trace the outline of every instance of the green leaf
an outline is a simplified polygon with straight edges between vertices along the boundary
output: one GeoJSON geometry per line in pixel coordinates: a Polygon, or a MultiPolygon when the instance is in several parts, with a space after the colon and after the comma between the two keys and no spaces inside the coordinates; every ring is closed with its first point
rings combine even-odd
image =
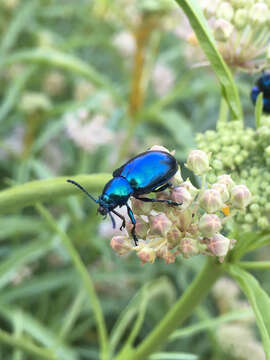
{"type": "Polygon", "coordinates": [[[261,92],[258,96],[256,101],[255,112],[256,126],[257,130],[260,126],[262,113],[263,107],[263,93],[261,92]]]}
{"type": "Polygon", "coordinates": [[[242,290],[247,297],[254,311],[256,317],[256,321],[261,335],[264,348],[266,356],[266,360],[270,360],[270,299],[268,295],[261,287],[257,280],[253,276],[236,265],[228,265],[227,268],[229,273],[239,284],[242,290]]]}
{"type": "MultiPolygon", "coordinates": [[[[27,183],[23,185],[15,186],[0,192],[0,213],[2,214],[32,205],[38,202],[49,202],[53,201],[57,198],[69,195],[80,194],[77,188],[66,182],[68,176],[64,176],[47,180],[33,181],[27,183]]],[[[81,175],[72,177],[72,179],[78,182],[88,189],[89,191],[100,190],[111,177],[109,174],[95,174],[91,175],[81,175]]]]}
{"type": "Polygon", "coordinates": [[[213,69],[214,70],[221,85],[222,90],[230,108],[235,119],[242,119],[242,109],[238,92],[234,81],[231,73],[228,67],[224,61],[215,44],[215,42],[210,29],[205,18],[204,17],[202,12],[198,5],[196,0],[175,0],[183,10],[187,16],[201,46],[213,69]]]}
{"type": "Polygon", "coordinates": [[[232,254],[232,258],[234,261],[237,260],[241,259],[241,258],[245,253],[249,252],[266,245],[270,244],[270,233],[268,232],[254,232],[242,233],[240,234],[239,232],[231,236],[238,240],[237,241],[234,249],[232,254]]]}
{"type": "Polygon", "coordinates": [[[194,335],[200,332],[204,331],[208,329],[213,329],[217,328],[221,324],[237,320],[245,319],[249,318],[253,318],[252,310],[246,309],[242,310],[230,312],[215,318],[205,320],[190,326],[185,327],[181,329],[177,330],[170,336],[169,341],[173,341],[180,338],[193,336],[194,335]]]}

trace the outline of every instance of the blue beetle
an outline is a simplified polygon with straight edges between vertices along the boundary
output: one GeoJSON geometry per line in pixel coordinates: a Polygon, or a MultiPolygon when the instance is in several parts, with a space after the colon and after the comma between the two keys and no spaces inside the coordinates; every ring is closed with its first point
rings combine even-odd
{"type": "Polygon", "coordinates": [[[170,205],[177,206],[182,204],[169,200],[163,200],[153,199],[140,196],[152,192],[160,192],[173,185],[169,181],[176,173],[178,169],[178,165],[176,159],[169,153],[162,151],[147,151],[136,156],[117,169],[113,173],[113,177],[105,186],[102,193],[97,200],[90,194],[79,184],[72,180],[66,180],[75,185],[85,193],[94,201],[99,204],[98,212],[105,217],[108,213],[115,229],[115,221],[111,213],[122,219],[121,231],[125,226],[125,218],[114,209],[118,206],[126,206],[128,215],[133,225],[131,232],[136,246],[138,241],[135,230],[136,225],[136,221],[132,210],[128,204],[128,201],[131,196],[145,202],[155,202],[166,203],[170,205]]]}
{"type": "Polygon", "coordinates": [[[266,113],[270,113],[270,73],[263,73],[263,75],[256,81],[256,85],[252,88],[251,95],[251,99],[254,105],[256,104],[256,101],[259,94],[261,91],[263,94],[263,111],[266,113]]]}

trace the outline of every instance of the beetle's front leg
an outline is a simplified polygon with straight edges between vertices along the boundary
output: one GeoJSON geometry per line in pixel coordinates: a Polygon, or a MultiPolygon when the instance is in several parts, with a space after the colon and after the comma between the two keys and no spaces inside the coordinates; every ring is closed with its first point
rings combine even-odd
{"type": "Polygon", "coordinates": [[[152,202],[167,203],[169,205],[175,206],[179,206],[183,204],[181,203],[175,202],[171,200],[167,200],[163,199],[165,200],[154,199],[142,197],[137,197],[133,195],[135,198],[144,202],[152,202]]]}
{"type": "Polygon", "coordinates": [[[131,230],[131,234],[132,234],[135,245],[136,247],[138,244],[138,239],[135,232],[136,222],[132,209],[130,208],[128,204],[126,204],[127,210],[128,215],[133,225],[132,229],[131,230]]]}
{"type": "Polygon", "coordinates": [[[121,218],[122,222],[122,224],[120,228],[121,232],[122,230],[122,229],[126,227],[126,224],[125,217],[119,213],[115,210],[112,210],[112,212],[120,218],[121,218]]]}

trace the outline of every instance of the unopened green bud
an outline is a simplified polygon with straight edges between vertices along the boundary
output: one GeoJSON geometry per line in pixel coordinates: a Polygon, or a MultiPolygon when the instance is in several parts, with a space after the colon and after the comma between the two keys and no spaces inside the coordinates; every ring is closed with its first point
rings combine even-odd
{"type": "Polygon", "coordinates": [[[231,21],[234,15],[234,11],[233,8],[229,2],[223,1],[219,6],[217,10],[217,17],[228,21],[231,21]]]}
{"type": "Polygon", "coordinates": [[[230,1],[232,5],[232,6],[236,8],[240,8],[245,7],[247,2],[249,1],[247,0],[232,0],[230,1]]]}
{"type": "Polygon", "coordinates": [[[222,42],[228,40],[231,35],[232,35],[233,29],[233,25],[228,21],[224,19],[217,19],[214,25],[214,31],[215,39],[222,42]]]}
{"type": "Polygon", "coordinates": [[[245,9],[238,9],[235,14],[234,19],[234,23],[237,29],[239,29],[239,30],[243,28],[247,25],[248,21],[248,11],[245,9]]]}
{"type": "Polygon", "coordinates": [[[211,189],[206,189],[202,194],[199,201],[200,205],[206,212],[210,213],[214,213],[220,210],[221,210],[224,205],[220,194],[217,190],[211,189]]]}
{"type": "Polygon", "coordinates": [[[254,203],[252,204],[251,204],[249,208],[252,213],[258,213],[260,210],[260,206],[258,204],[254,203]]]}
{"type": "Polygon", "coordinates": [[[243,209],[244,208],[250,203],[251,199],[251,194],[248,188],[244,185],[237,185],[233,187],[231,193],[231,198],[232,206],[239,209],[243,209]]]}
{"type": "Polygon", "coordinates": [[[212,236],[220,231],[222,226],[220,218],[215,214],[204,214],[201,218],[199,222],[199,230],[202,234],[204,237],[208,237],[208,238],[212,236]]]}
{"type": "Polygon", "coordinates": [[[215,159],[217,160],[212,161],[211,166],[212,164],[212,167],[216,170],[221,170],[223,169],[223,165],[222,161],[215,159]]]}
{"type": "Polygon", "coordinates": [[[186,167],[190,169],[190,170],[194,172],[194,174],[199,176],[204,174],[205,173],[209,170],[209,162],[208,157],[206,153],[200,150],[194,150],[192,151],[191,151],[189,155],[188,155],[186,167]]]}
{"type": "Polygon", "coordinates": [[[20,110],[28,114],[38,112],[44,112],[50,110],[51,106],[51,104],[50,100],[47,96],[42,93],[31,92],[27,92],[22,96],[21,101],[19,105],[20,110]]]}
{"type": "Polygon", "coordinates": [[[269,228],[269,223],[266,217],[262,217],[258,219],[257,223],[259,228],[264,229],[269,228]]]}

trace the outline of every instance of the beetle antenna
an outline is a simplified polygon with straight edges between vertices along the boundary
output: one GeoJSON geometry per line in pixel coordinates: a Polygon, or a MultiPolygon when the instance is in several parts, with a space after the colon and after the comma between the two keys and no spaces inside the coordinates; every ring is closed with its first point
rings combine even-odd
{"type": "Polygon", "coordinates": [[[67,182],[71,183],[78,187],[81,190],[92,200],[97,203],[98,203],[98,200],[97,200],[82,186],[76,182],[72,180],[68,179],[67,182]]]}
{"type": "Polygon", "coordinates": [[[116,226],[115,220],[112,215],[110,211],[109,214],[109,215],[111,219],[113,228],[114,230],[116,226]]]}

